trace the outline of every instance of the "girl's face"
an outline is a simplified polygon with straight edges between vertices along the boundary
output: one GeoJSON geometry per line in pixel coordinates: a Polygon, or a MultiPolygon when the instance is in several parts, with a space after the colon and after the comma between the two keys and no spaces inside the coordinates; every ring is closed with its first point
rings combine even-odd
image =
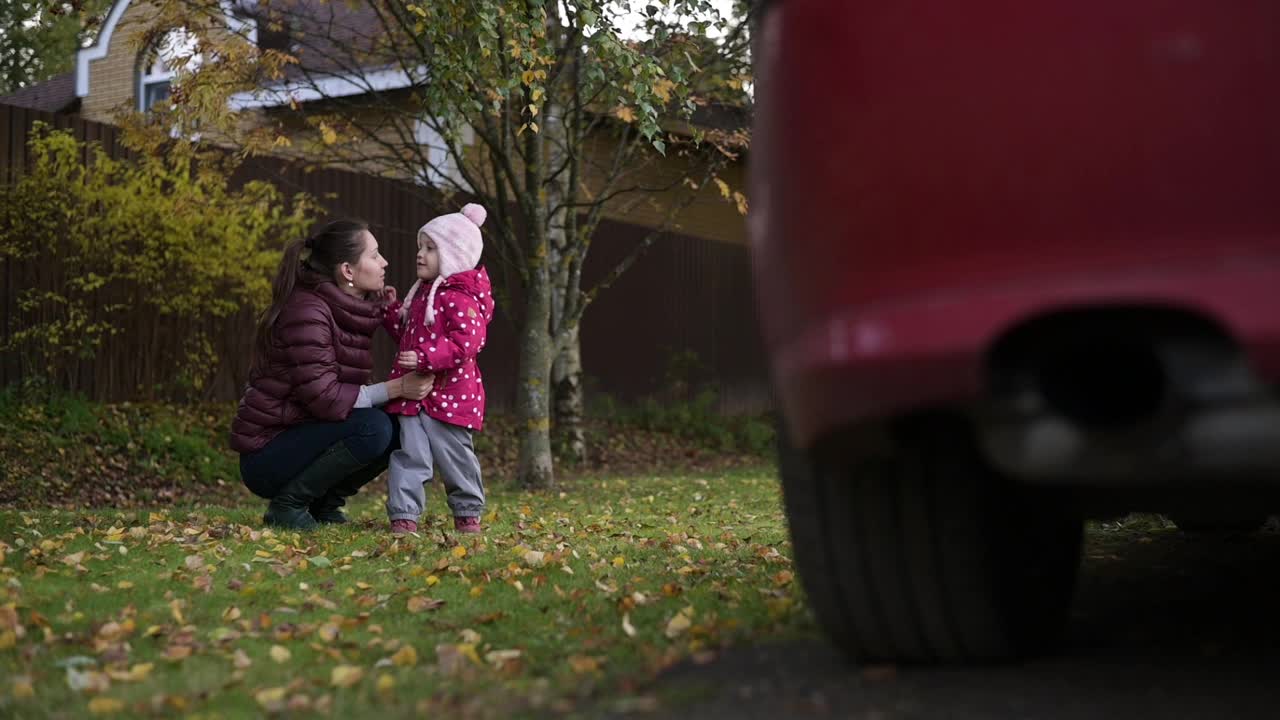
{"type": "Polygon", "coordinates": [[[385,269],[388,263],[380,254],[377,241],[371,233],[367,231],[363,233],[364,247],[356,263],[344,263],[338,268],[342,278],[340,284],[344,291],[357,296],[381,291],[385,284],[385,269]]]}
{"type": "Polygon", "coordinates": [[[424,234],[420,239],[418,252],[416,258],[416,272],[419,279],[426,281],[434,280],[439,275],[439,257],[435,242],[429,236],[424,234]]]}

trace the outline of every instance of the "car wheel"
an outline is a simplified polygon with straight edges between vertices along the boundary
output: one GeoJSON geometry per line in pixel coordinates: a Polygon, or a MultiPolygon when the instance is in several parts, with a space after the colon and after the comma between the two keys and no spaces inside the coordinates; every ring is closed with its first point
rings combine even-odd
{"type": "Polygon", "coordinates": [[[1033,492],[1006,481],[983,461],[965,423],[947,417],[897,422],[889,427],[851,429],[834,435],[809,452],[792,449],[780,429],[780,467],[797,568],[817,618],[838,646],[858,661],[944,662],[1007,659],[1043,650],[1060,637],[1066,621],[1080,556],[1083,523],[1075,509],[1043,492],[1033,492]]]}

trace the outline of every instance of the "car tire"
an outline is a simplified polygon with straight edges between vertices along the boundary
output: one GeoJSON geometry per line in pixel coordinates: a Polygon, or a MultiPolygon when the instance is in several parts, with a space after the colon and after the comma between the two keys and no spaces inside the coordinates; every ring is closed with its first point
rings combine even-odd
{"type": "Polygon", "coordinates": [[[810,451],[792,449],[780,424],[780,468],[797,569],[817,618],[837,646],[858,661],[927,662],[995,661],[1044,651],[1059,639],[1065,626],[1080,557],[1083,524],[1078,511],[1047,494],[1026,490],[1001,478],[980,456],[967,425],[957,419],[928,418],[899,422],[889,427],[860,427],[835,434],[810,451]]]}

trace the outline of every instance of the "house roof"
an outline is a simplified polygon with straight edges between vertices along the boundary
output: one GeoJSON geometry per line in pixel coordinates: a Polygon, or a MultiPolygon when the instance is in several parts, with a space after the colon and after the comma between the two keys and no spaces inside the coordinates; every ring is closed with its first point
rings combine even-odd
{"type": "Polygon", "coordinates": [[[75,87],[75,72],[67,72],[40,83],[28,86],[9,94],[0,96],[0,104],[6,104],[34,110],[56,113],[60,113],[73,111],[77,98],[75,87]]]}
{"type": "Polygon", "coordinates": [[[350,72],[352,63],[358,61],[361,67],[378,67],[395,63],[395,54],[387,52],[388,31],[376,9],[366,2],[355,3],[335,2],[328,0],[277,0],[255,7],[243,5],[240,14],[259,23],[259,40],[266,40],[265,26],[273,19],[285,26],[292,42],[292,48],[299,64],[286,66],[286,78],[293,79],[309,73],[333,73],[350,72]]]}
{"type": "MultiPolygon", "coordinates": [[[[285,65],[283,79],[265,82],[257,90],[234,95],[231,102],[233,108],[264,107],[403,89],[425,82],[429,73],[426,67],[405,68],[397,61],[389,32],[377,10],[368,1],[302,0],[224,0],[229,27],[255,42],[270,42],[289,37],[292,46],[279,48],[297,56],[298,63],[285,65]],[[276,19],[287,34],[270,31],[268,23],[276,19]]],[[[58,87],[50,87],[48,103],[57,104],[53,94],[70,87],[70,100],[89,94],[88,61],[104,57],[114,29],[131,0],[116,0],[94,47],[79,51],[79,76],[73,73],[57,77],[58,87]]],[[[697,107],[689,121],[694,126],[731,132],[749,125],[751,108],[714,103],[697,107]]]]}

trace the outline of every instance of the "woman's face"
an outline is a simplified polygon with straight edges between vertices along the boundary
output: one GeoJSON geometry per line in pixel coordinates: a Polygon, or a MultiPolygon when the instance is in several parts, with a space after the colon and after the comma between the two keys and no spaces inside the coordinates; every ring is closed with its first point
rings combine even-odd
{"type": "Polygon", "coordinates": [[[372,234],[366,230],[363,234],[364,247],[356,263],[344,263],[339,267],[340,285],[344,290],[353,295],[362,295],[381,291],[385,284],[385,269],[388,263],[380,254],[377,241],[372,234]]]}

